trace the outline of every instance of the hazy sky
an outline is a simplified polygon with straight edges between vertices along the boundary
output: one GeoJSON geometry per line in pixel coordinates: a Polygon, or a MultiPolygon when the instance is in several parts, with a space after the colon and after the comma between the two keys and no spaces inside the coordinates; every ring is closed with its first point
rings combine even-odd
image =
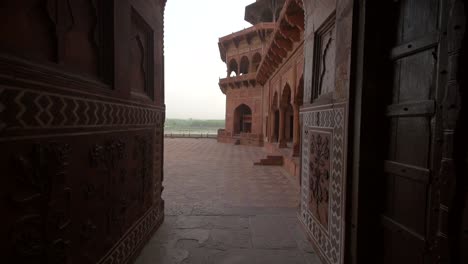
{"type": "Polygon", "coordinates": [[[248,22],[244,21],[245,6],[256,1],[250,0],[168,0],[165,13],[165,97],[167,110],[166,114],[168,118],[221,119],[225,119],[225,96],[220,90],[218,84],[220,78],[226,77],[226,67],[220,57],[218,45],[218,38],[251,26],[248,22]]]}

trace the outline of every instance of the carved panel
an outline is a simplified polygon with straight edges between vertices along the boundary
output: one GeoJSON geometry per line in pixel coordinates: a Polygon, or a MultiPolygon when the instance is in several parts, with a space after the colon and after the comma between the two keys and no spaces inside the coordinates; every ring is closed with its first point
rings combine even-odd
{"type": "Polygon", "coordinates": [[[112,61],[108,59],[113,55],[112,45],[109,44],[112,37],[112,22],[113,17],[112,12],[104,12],[104,10],[112,10],[112,6],[109,1],[86,0],[47,0],[47,7],[49,16],[55,25],[55,29],[57,42],[57,62],[66,65],[68,69],[78,72],[97,77],[107,82],[111,82],[110,66],[112,61]]]}
{"type": "Polygon", "coordinates": [[[131,18],[132,24],[131,22],[132,27],[130,43],[130,64],[131,68],[130,77],[131,88],[133,92],[135,92],[148,95],[149,97],[153,98],[154,81],[153,70],[154,65],[153,46],[153,32],[151,28],[139,14],[132,8],[131,18]]]}
{"type": "MultiPolygon", "coordinates": [[[[6,41],[0,43],[0,155],[0,195],[0,213],[0,255],[4,263],[130,263],[164,218],[164,203],[161,197],[163,174],[163,140],[164,108],[162,102],[154,103],[133,98],[128,85],[122,85],[109,92],[109,86],[96,79],[96,75],[102,76],[102,68],[131,73],[129,32],[132,27],[129,6],[125,1],[91,0],[7,0],[0,3],[0,32],[6,41]],[[106,20],[113,17],[114,12],[128,14],[128,20],[122,19],[115,24],[106,20]],[[106,26],[111,37],[115,30],[120,34],[114,39],[104,34],[106,26]],[[104,55],[107,60],[102,59],[104,49],[110,53],[104,55]],[[116,48],[105,49],[107,43],[116,48]],[[112,8],[104,8],[108,3],[112,8]],[[106,15],[104,25],[102,15],[106,15]],[[114,67],[112,61],[119,62],[114,67]]],[[[145,0],[146,10],[141,11],[143,17],[162,16],[164,2],[145,0]]],[[[147,44],[145,56],[153,59],[153,48],[158,58],[162,58],[162,46],[154,47],[147,44]]],[[[153,23],[155,30],[162,33],[162,24],[153,23]]],[[[156,96],[163,99],[163,86],[156,96]]],[[[152,68],[147,70],[147,74],[155,75],[152,68]]],[[[156,69],[161,79],[162,68],[156,69]]],[[[130,79],[125,77],[121,83],[125,84],[130,79]]]]}
{"type": "MultiPolygon", "coordinates": [[[[8,199],[0,202],[0,210],[10,210],[8,216],[3,219],[0,228],[0,233],[8,236],[6,241],[3,237],[0,242],[2,256],[7,254],[6,261],[10,263],[96,263],[103,257],[105,252],[117,250],[114,246],[117,241],[132,236],[125,246],[119,249],[123,255],[118,264],[128,260],[154,228],[162,221],[163,213],[161,196],[162,188],[162,142],[162,121],[157,128],[138,131],[62,137],[53,139],[36,139],[33,144],[29,141],[5,142],[0,143],[2,160],[9,160],[9,163],[0,164],[0,169],[9,175],[0,180],[1,189],[8,199]]],[[[107,258],[115,258],[114,254],[107,258]]]]}
{"type": "Polygon", "coordinates": [[[302,144],[301,201],[301,213],[299,218],[306,228],[314,243],[327,263],[336,264],[343,262],[343,253],[344,233],[345,229],[343,220],[345,205],[345,154],[346,150],[345,139],[346,103],[337,105],[329,105],[307,109],[300,115],[303,121],[302,136],[303,140],[302,144]]]}
{"type": "MultiPolygon", "coordinates": [[[[98,25],[99,20],[97,7],[93,0],[68,0],[70,19],[71,21],[69,30],[64,35],[64,48],[63,61],[74,69],[79,71],[84,72],[97,76],[99,73],[99,56],[98,43],[101,32],[99,32],[100,27],[98,25]]],[[[57,2],[65,2],[67,1],[60,0],[57,2]]]]}
{"type": "Polygon", "coordinates": [[[68,167],[69,163],[70,145],[56,142],[43,144],[33,144],[10,156],[10,169],[1,171],[8,172],[10,179],[4,179],[2,184],[9,187],[4,193],[13,210],[8,218],[10,224],[7,241],[2,242],[9,244],[10,250],[6,253],[14,257],[16,263],[38,263],[38,259],[42,263],[64,263],[68,262],[70,248],[71,200],[71,192],[68,167]]]}
{"type": "Polygon", "coordinates": [[[0,6],[0,34],[7,37],[0,45],[0,51],[6,53],[43,62],[47,61],[57,63],[65,69],[74,72],[78,72],[82,75],[88,75],[110,81],[109,70],[103,65],[111,63],[107,59],[112,52],[112,46],[108,45],[112,36],[111,22],[112,18],[107,11],[107,17],[102,10],[112,7],[107,1],[85,0],[38,0],[30,1],[21,0],[17,1],[8,1],[0,6]]]}
{"type": "Polygon", "coordinates": [[[30,129],[52,129],[98,127],[127,126],[138,125],[153,125],[162,118],[157,109],[136,105],[113,102],[102,99],[91,99],[75,96],[65,96],[55,93],[50,93],[33,90],[9,87],[5,88],[0,85],[0,115],[2,122],[0,129],[0,134],[3,132],[30,129]]]}
{"type": "Polygon", "coordinates": [[[328,227],[329,203],[330,166],[330,160],[331,132],[326,132],[313,130],[309,130],[309,187],[309,209],[326,230],[328,227]]]}
{"type": "Polygon", "coordinates": [[[316,99],[322,94],[333,92],[335,87],[335,64],[336,42],[335,15],[333,14],[321,27],[315,34],[314,46],[313,87],[312,99],[316,99]]]}
{"type": "Polygon", "coordinates": [[[50,18],[48,13],[46,0],[21,1],[17,0],[4,0],[0,6],[0,34],[2,37],[2,41],[0,41],[0,52],[12,54],[23,57],[30,58],[41,61],[45,61],[56,62],[56,40],[54,23],[50,18]]]}

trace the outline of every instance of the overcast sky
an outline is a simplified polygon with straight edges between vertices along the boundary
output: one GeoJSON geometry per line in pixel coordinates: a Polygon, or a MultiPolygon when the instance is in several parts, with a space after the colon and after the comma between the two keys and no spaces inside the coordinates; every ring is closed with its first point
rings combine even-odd
{"type": "Polygon", "coordinates": [[[220,57],[218,46],[218,38],[251,26],[248,22],[244,21],[245,6],[256,1],[250,0],[168,0],[165,13],[165,98],[167,110],[166,114],[167,118],[225,119],[225,96],[220,90],[218,84],[220,77],[224,78],[226,74],[226,67],[220,57]]]}

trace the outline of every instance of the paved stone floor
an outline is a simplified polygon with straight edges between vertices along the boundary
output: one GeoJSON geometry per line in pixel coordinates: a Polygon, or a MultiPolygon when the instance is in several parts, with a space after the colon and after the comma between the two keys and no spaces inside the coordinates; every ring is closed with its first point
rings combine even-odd
{"type": "Polygon", "coordinates": [[[165,172],[163,197],[166,202],[166,215],[165,222],[148,243],[137,260],[135,264],[171,264],[175,263],[188,264],[196,263],[229,264],[273,264],[277,263],[291,264],[295,263],[320,264],[319,259],[312,249],[297,219],[296,212],[299,201],[299,191],[285,171],[279,167],[252,166],[254,161],[265,155],[260,148],[217,143],[214,139],[165,139],[165,172]]]}

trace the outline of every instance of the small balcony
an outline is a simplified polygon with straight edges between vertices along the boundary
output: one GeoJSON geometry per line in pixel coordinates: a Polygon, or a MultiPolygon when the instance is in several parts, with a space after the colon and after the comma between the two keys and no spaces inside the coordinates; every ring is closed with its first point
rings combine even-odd
{"type": "Polygon", "coordinates": [[[233,89],[244,87],[255,87],[256,83],[256,72],[252,72],[254,73],[249,73],[237,76],[222,78],[219,79],[219,86],[223,93],[225,93],[226,89],[230,88],[233,89]]]}

